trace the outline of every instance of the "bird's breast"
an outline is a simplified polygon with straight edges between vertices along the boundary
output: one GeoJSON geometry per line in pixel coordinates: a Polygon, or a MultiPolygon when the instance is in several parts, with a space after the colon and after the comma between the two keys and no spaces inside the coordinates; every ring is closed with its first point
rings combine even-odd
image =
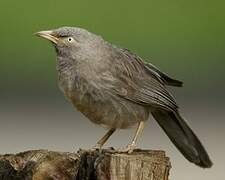
{"type": "Polygon", "coordinates": [[[86,78],[80,75],[68,73],[66,74],[61,74],[59,77],[59,85],[61,89],[64,93],[68,100],[75,106],[77,110],[84,114],[86,117],[94,123],[103,125],[109,128],[126,128],[135,124],[140,121],[146,120],[148,117],[149,110],[137,104],[135,104],[122,98],[107,91],[102,87],[102,83],[96,79],[86,78]]]}

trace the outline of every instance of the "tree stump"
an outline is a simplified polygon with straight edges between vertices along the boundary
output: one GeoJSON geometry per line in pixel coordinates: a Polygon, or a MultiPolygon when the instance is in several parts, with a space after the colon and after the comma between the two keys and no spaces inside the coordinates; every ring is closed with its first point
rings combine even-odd
{"type": "Polygon", "coordinates": [[[164,151],[142,150],[135,150],[132,154],[120,153],[112,149],[104,149],[100,151],[80,150],[76,153],[57,152],[45,150],[38,150],[28,151],[16,154],[8,154],[0,156],[0,180],[168,180],[169,172],[171,165],[168,157],[166,157],[164,151]]]}

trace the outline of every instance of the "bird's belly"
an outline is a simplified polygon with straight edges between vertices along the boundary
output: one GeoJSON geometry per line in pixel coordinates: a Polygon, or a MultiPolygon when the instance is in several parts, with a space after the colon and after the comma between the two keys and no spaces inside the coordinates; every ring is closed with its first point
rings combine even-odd
{"type": "Polygon", "coordinates": [[[80,90],[74,91],[65,92],[67,97],[72,103],[76,108],[79,111],[83,114],[90,120],[94,123],[102,125],[108,128],[123,128],[121,129],[127,128],[141,121],[147,120],[149,113],[149,109],[140,105],[131,102],[116,96],[106,94],[97,90],[93,93],[88,92],[81,92],[80,90]]]}

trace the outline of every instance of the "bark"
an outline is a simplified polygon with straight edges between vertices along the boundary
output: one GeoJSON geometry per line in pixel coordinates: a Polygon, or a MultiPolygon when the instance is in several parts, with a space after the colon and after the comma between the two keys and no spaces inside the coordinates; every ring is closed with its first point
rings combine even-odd
{"type": "Polygon", "coordinates": [[[76,153],[57,152],[45,150],[38,150],[28,151],[16,154],[0,155],[0,180],[168,180],[169,172],[171,165],[168,157],[166,157],[164,151],[142,150],[137,150],[131,154],[119,153],[112,149],[105,149],[100,151],[80,150],[76,153]]]}

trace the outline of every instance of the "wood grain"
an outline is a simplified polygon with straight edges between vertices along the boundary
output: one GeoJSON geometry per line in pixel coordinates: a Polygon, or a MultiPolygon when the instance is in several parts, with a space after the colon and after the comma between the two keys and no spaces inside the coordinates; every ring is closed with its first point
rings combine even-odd
{"type": "Polygon", "coordinates": [[[132,154],[120,153],[112,149],[104,149],[100,151],[80,150],[76,153],[58,152],[43,150],[36,150],[28,151],[16,154],[8,154],[0,156],[0,180],[168,180],[169,172],[171,165],[168,157],[166,157],[164,151],[142,150],[135,150],[132,154]]]}

